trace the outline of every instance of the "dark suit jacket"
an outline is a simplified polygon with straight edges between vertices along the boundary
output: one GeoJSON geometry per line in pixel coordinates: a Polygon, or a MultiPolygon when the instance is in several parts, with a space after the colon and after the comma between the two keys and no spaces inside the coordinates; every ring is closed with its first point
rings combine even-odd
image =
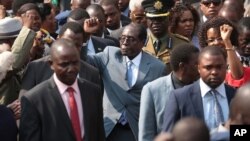
{"type": "Polygon", "coordinates": [[[2,105],[0,105],[0,140],[3,141],[17,141],[17,135],[18,131],[16,123],[16,120],[14,118],[13,112],[9,109],[2,105]]]}
{"type": "MultiPolygon", "coordinates": [[[[29,90],[37,85],[42,82],[48,79],[52,76],[53,72],[53,69],[52,71],[48,62],[50,56],[46,56],[42,58],[29,63],[23,77],[22,84],[22,90],[29,90]]],[[[83,61],[81,61],[80,71],[79,74],[80,78],[82,78],[94,83],[98,85],[101,85],[101,81],[100,77],[99,72],[96,68],[83,61]]]]}
{"type": "Polygon", "coordinates": [[[123,27],[131,23],[131,22],[130,18],[127,17],[122,14],[121,13],[120,19],[122,24],[122,28],[123,27]]]}
{"type": "MultiPolygon", "coordinates": [[[[170,95],[169,100],[167,104],[165,109],[163,127],[163,131],[168,131],[172,130],[173,127],[176,122],[180,119],[189,116],[193,116],[198,118],[204,120],[204,115],[202,99],[200,89],[199,80],[192,84],[179,89],[174,90],[170,95]]],[[[225,85],[226,94],[227,98],[229,104],[235,93],[235,89],[227,85],[225,85]]]]}
{"type": "MultiPolygon", "coordinates": [[[[25,95],[21,99],[21,105],[22,107],[20,123],[20,141],[75,141],[74,131],[69,117],[66,109],[57,87],[52,76],[51,79],[47,80],[33,88],[25,95]]],[[[80,90],[82,103],[83,107],[84,125],[84,141],[104,141],[103,113],[102,104],[102,97],[100,88],[94,84],[86,80],[78,80],[78,85],[80,90]]]]}
{"type": "MultiPolygon", "coordinates": [[[[93,45],[96,53],[102,52],[106,47],[107,46],[116,46],[115,42],[111,40],[102,38],[100,37],[94,36],[89,37],[92,39],[93,45]]],[[[83,47],[82,47],[80,55],[82,60],[86,60],[87,52],[87,47],[85,46],[83,47]]]]}

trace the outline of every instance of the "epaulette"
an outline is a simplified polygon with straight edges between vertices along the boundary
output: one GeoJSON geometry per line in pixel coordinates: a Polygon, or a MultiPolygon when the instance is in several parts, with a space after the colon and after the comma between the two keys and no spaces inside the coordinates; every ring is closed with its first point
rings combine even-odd
{"type": "Polygon", "coordinates": [[[190,41],[187,37],[177,34],[172,34],[173,36],[179,39],[183,40],[187,42],[191,42],[190,41]]]}

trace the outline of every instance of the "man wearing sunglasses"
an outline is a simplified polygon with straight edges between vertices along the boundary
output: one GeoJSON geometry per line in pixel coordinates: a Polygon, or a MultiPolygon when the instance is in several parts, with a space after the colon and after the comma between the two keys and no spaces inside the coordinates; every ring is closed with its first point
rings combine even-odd
{"type": "Polygon", "coordinates": [[[201,0],[200,5],[200,9],[202,13],[202,18],[201,16],[202,22],[204,22],[208,19],[210,19],[218,15],[218,13],[221,8],[223,4],[223,0],[201,0]]]}

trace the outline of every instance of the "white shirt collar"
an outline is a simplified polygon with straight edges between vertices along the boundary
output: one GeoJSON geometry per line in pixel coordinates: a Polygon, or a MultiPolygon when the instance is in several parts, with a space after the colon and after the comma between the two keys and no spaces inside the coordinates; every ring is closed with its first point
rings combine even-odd
{"type": "Polygon", "coordinates": [[[205,15],[202,16],[203,22],[206,22],[208,20],[205,16],[205,15]]]}
{"type": "MultiPolygon", "coordinates": [[[[139,68],[140,62],[141,62],[142,52],[140,52],[135,58],[131,60],[136,67],[139,68]]],[[[127,64],[130,60],[126,55],[126,62],[127,64]]]]}
{"type": "Polygon", "coordinates": [[[72,87],[78,94],[79,92],[79,87],[78,89],[77,78],[75,81],[71,86],[65,84],[59,80],[55,73],[54,73],[53,77],[56,85],[57,85],[58,91],[59,89],[60,94],[64,94],[66,91],[68,87],[72,87]]]}
{"type": "MultiPolygon", "coordinates": [[[[200,78],[199,82],[200,84],[201,96],[203,97],[212,89],[200,78]]],[[[224,83],[221,84],[215,89],[222,97],[226,97],[226,93],[224,83]]]]}
{"type": "Polygon", "coordinates": [[[121,28],[122,26],[122,22],[120,20],[120,27],[114,30],[108,29],[110,28],[106,28],[108,31],[110,33],[116,30],[121,28]]]}

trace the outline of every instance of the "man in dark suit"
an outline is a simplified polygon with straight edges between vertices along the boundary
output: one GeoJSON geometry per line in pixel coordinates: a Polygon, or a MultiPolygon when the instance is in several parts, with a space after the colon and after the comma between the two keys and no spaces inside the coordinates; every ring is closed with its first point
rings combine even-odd
{"type": "Polygon", "coordinates": [[[120,44],[121,48],[111,47],[105,47],[105,51],[92,56],[88,56],[88,61],[96,66],[99,70],[101,74],[103,80],[105,92],[104,93],[103,105],[104,107],[104,124],[107,140],[108,141],[134,141],[138,140],[138,123],[139,117],[140,97],[142,88],[146,83],[154,80],[160,77],[165,75],[166,71],[165,65],[160,61],[152,56],[142,51],[143,46],[147,36],[145,27],[141,25],[137,24],[131,24],[126,26],[124,30],[120,39],[120,44]]]}
{"type": "Polygon", "coordinates": [[[89,28],[84,28],[85,23],[84,21],[85,21],[90,18],[89,14],[84,10],[79,8],[72,11],[71,12],[67,20],[67,22],[73,22],[77,23],[82,26],[83,30],[84,29],[83,34],[83,38],[84,36],[82,43],[83,43],[83,47],[81,50],[82,54],[95,54],[99,52],[102,52],[106,46],[116,46],[116,44],[114,41],[95,36],[90,36],[92,32],[91,32],[92,30],[87,29],[89,28]]]}
{"type": "MultiPolygon", "coordinates": [[[[53,73],[53,69],[52,71],[48,62],[50,58],[50,56],[46,56],[42,58],[29,63],[23,77],[22,82],[22,89],[20,93],[22,95],[25,91],[29,90],[38,84],[48,79],[52,76],[53,73]]],[[[76,23],[66,23],[61,29],[61,30],[59,34],[59,38],[63,38],[73,40],[80,54],[81,47],[83,42],[83,31],[81,26],[76,23]]],[[[79,77],[85,79],[98,85],[101,85],[101,82],[99,72],[97,69],[87,63],[83,61],[86,55],[81,54],[80,68],[79,77]]]]}
{"type": "Polygon", "coordinates": [[[20,125],[20,141],[97,141],[104,141],[103,115],[102,102],[102,97],[100,87],[84,79],[79,79],[77,78],[80,68],[80,56],[74,44],[71,40],[63,39],[59,39],[52,44],[51,53],[51,58],[49,62],[53,71],[55,72],[51,78],[38,85],[32,89],[25,95],[21,99],[21,103],[22,107],[20,125]]]}
{"type": "Polygon", "coordinates": [[[163,131],[170,131],[178,120],[184,117],[193,116],[204,120],[210,129],[216,128],[222,122],[226,121],[228,118],[229,108],[229,104],[234,95],[235,91],[233,88],[223,83],[224,81],[227,70],[226,57],[225,52],[219,47],[205,47],[201,52],[199,56],[198,69],[201,78],[197,81],[192,84],[179,89],[175,90],[170,94],[169,101],[166,106],[165,111],[163,125],[163,131]]]}
{"type": "Polygon", "coordinates": [[[129,24],[131,21],[130,19],[122,14],[121,13],[118,6],[118,1],[116,0],[101,0],[100,3],[100,4],[104,10],[104,11],[106,18],[106,27],[109,34],[114,31],[129,24]]]}

